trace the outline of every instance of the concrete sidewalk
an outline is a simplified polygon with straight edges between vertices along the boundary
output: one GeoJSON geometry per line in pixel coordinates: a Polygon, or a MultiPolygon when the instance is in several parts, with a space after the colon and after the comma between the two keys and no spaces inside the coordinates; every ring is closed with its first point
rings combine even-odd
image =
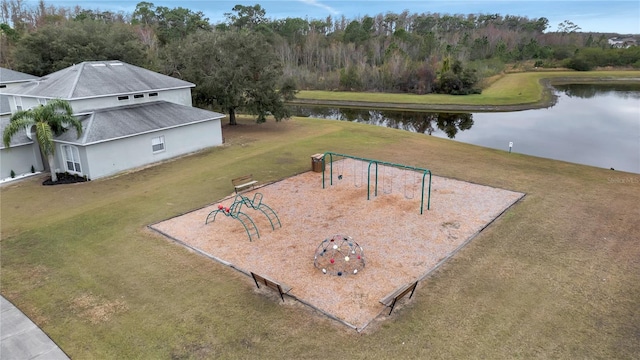
{"type": "Polygon", "coordinates": [[[23,313],[10,302],[0,295],[0,359],[5,360],[22,360],[35,359],[60,360],[69,358],[44,332],[23,313]]]}

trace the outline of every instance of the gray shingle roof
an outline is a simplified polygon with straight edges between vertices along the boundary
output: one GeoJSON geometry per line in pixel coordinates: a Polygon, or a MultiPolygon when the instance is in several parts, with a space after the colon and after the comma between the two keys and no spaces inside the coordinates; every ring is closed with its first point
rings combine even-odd
{"type": "Polygon", "coordinates": [[[23,82],[35,79],[37,79],[37,77],[33,75],[28,74],[12,70],[0,67],[0,83],[4,84],[18,82],[23,82]]]}
{"type": "Polygon", "coordinates": [[[74,65],[53,73],[14,89],[7,90],[5,93],[29,97],[56,98],[68,100],[126,94],[140,92],[195,87],[192,83],[158,73],[119,61],[91,61],[74,65]]]}
{"type": "Polygon", "coordinates": [[[106,141],[169,128],[183,126],[188,124],[222,118],[223,114],[163,101],[153,102],[98,110],[80,118],[83,124],[83,134],[78,140],[76,132],[73,128],[56,138],[56,140],[79,145],[88,145],[94,143],[106,141]]]}
{"type": "MultiPolygon", "coordinates": [[[[4,68],[0,67],[0,84],[7,84],[16,83],[27,82],[31,80],[37,79],[38,77],[28,74],[4,68]]],[[[10,109],[9,100],[8,96],[4,95],[0,95],[0,115],[9,114],[11,110],[10,109]]],[[[9,92],[6,90],[1,91],[4,93],[9,92]]]]}

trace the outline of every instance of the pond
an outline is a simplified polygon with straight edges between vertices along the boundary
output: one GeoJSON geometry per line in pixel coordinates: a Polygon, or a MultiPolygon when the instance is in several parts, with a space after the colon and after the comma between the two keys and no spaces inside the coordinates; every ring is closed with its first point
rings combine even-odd
{"type": "Polygon", "coordinates": [[[636,83],[627,85],[579,84],[556,86],[554,92],[559,100],[550,108],[513,112],[471,113],[443,113],[316,107],[292,107],[294,115],[357,122],[399,129],[452,139],[458,141],[508,151],[511,142],[513,152],[635,173],[640,173],[640,85],[636,83]]]}

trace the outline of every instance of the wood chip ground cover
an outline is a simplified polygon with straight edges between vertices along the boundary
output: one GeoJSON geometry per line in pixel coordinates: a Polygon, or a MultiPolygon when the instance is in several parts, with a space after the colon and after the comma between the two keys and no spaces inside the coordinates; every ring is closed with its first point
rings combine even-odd
{"type": "MultiPolygon", "coordinates": [[[[154,224],[151,228],[202,252],[245,273],[253,272],[270,278],[290,288],[288,295],[360,331],[386,310],[380,300],[398,288],[423,278],[498,216],[525,195],[521,193],[436,176],[432,177],[431,208],[427,210],[428,175],[425,182],[424,213],[420,215],[422,173],[388,167],[379,168],[377,197],[372,176],[369,201],[367,197],[366,167],[351,159],[334,162],[333,185],[325,177],[326,189],[322,187],[322,173],[308,172],[245,192],[243,196],[252,199],[256,193],[262,194],[262,201],[277,213],[282,225],[273,230],[269,220],[259,211],[246,207],[241,208],[256,224],[261,237],[250,241],[243,225],[236,219],[218,214],[214,222],[205,223],[208,214],[222,206],[230,207],[234,200],[234,195],[198,210],[154,224]],[[366,267],[355,275],[339,276],[325,274],[314,266],[315,251],[322,241],[337,234],[349,236],[364,249],[366,267]]],[[[417,293],[429,290],[418,287],[417,293]]]]}

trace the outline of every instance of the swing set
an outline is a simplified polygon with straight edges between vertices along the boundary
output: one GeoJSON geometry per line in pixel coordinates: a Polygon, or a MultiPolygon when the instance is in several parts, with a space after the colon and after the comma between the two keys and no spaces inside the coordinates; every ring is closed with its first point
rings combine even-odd
{"type": "Polygon", "coordinates": [[[425,181],[428,174],[427,203],[427,210],[430,210],[430,198],[431,192],[432,174],[430,170],[401,164],[392,163],[349,155],[329,152],[323,154],[322,163],[323,172],[322,183],[323,189],[326,188],[326,178],[325,173],[327,170],[326,164],[328,158],[329,185],[333,185],[333,165],[336,161],[336,169],[338,173],[337,179],[342,181],[347,158],[353,162],[353,180],[355,188],[363,185],[363,175],[365,177],[364,164],[368,163],[366,174],[367,178],[367,200],[370,200],[372,185],[370,180],[374,174],[373,192],[376,197],[378,194],[379,172],[382,179],[382,186],[384,194],[389,194],[393,192],[393,180],[392,173],[395,169],[410,170],[410,172],[405,172],[403,176],[403,190],[405,198],[410,199],[414,198],[417,185],[417,175],[421,175],[421,195],[420,214],[423,214],[425,195],[425,181]],[[342,160],[334,161],[334,157],[342,157],[342,160]]]}

